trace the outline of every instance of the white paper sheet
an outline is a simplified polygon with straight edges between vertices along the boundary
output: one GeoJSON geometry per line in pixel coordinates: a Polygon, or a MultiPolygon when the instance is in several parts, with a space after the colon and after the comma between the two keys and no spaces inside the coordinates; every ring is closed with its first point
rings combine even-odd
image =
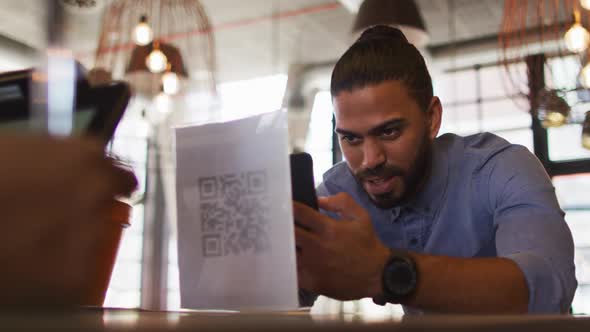
{"type": "Polygon", "coordinates": [[[289,167],[287,117],[283,110],[230,122],[175,129],[176,138],[178,238],[179,275],[182,307],[192,309],[290,310],[298,307],[296,264],[289,167]]]}

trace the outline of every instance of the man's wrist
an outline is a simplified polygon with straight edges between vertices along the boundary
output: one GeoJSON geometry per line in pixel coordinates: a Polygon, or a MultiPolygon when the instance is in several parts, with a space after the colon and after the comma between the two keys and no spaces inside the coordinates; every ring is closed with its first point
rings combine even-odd
{"type": "Polygon", "coordinates": [[[381,246],[377,251],[377,260],[378,264],[376,269],[370,278],[368,285],[368,292],[367,297],[376,298],[383,297],[383,272],[387,263],[390,259],[392,255],[392,250],[384,246],[381,246]]]}

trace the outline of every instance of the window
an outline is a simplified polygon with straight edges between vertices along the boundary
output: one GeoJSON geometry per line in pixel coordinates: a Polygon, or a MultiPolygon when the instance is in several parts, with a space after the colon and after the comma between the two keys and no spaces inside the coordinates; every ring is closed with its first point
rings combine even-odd
{"type": "MultiPolygon", "coordinates": [[[[570,56],[566,57],[549,59],[546,68],[546,79],[548,86],[565,91],[565,99],[571,107],[571,112],[570,119],[577,120],[581,122],[585,113],[590,105],[590,99],[587,91],[581,90],[575,90],[578,86],[577,77],[581,66],[577,56],[570,56]]],[[[547,132],[548,137],[549,157],[550,161],[567,161],[583,159],[590,159],[590,151],[583,148],[581,144],[581,136],[582,128],[580,124],[570,123],[561,127],[555,128],[549,128],[547,132]]]]}
{"type": "MultiPolygon", "coordinates": [[[[516,90],[505,82],[503,67],[499,66],[477,67],[470,69],[446,73],[433,78],[434,94],[440,97],[443,108],[443,116],[440,134],[452,133],[464,136],[486,131],[493,133],[515,144],[521,144],[533,152],[533,137],[531,127],[531,118],[528,112],[528,101],[518,95],[516,90]]],[[[515,70],[522,72],[526,70],[523,65],[516,65],[515,70]]]]}
{"type": "MultiPolygon", "coordinates": [[[[565,219],[569,226],[574,240],[575,252],[576,275],[579,285],[572,306],[573,312],[577,314],[584,313],[590,313],[590,231],[588,231],[590,223],[590,173],[575,173],[571,168],[565,168],[566,175],[554,177],[553,181],[558,199],[562,208],[566,213],[565,219]]],[[[565,99],[572,108],[570,119],[579,119],[588,108],[587,92],[575,90],[578,84],[577,79],[577,74],[580,68],[579,60],[573,56],[549,59],[546,67],[546,82],[549,87],[565,91],[565,99]]],[[[551,128],[547,129],[548,145],[548,157],[551,162],[562,162],[585,159],[590,163],[590,151],[583,149],[581,145],[581,125],[571,123],[557,128],[551,128]]]]}
{"type": "Polygon", "coordinates": [[[333,141],[333,111],[330,91],[321,91],[315,95],[308,132],[305,146],[305,150],[312,155],[314,166],[314,178],[317,186],[321,183],[325,172],[333,166],[333,149],[332,145],[333,141]]]}
{"type": "Polygon", "coordinates": [[[275,111],[281,108],[283,96],[284,95],[287,81],[287,76],[283,74],[241,81],[224,83],[219,85],[218,89],[222,106],[220,112],[222,115],[223,120],[231,120],[255,115],[267,112],[275,111]]]}
{"type": "Polygon", "coordinates": [[[590,174],[577,174],[564,176],[555,177],[553,182],[555,186],[558,199],[562,208],[566,213],[565,219],[569,226],[573,236],[575,248],[575,253],[576,275],[579,286],[572,306],[573,312],[579,314],[583,313],[587,314],[590,313],[590,212],[590,174]]]}
{"type": "Polygon", "coordinates": [[[141,290],[141,272],[143,228],[143,205],[140,204],[133,207],[133,217],[131,223],[132,226],[125,230],[124,233],[118,255],[112,275],[111,280],[105,301],[105,306],[109,307],[130,308],[136,308],[140,306],[141,290]]]}
{"type": "Polygon", "coordinates": [[[561,127],[548,129],[548,135],[549,157],[551,161],[564,161],[590,158],[590,151],[582,147],[581,140],[582,127],[581,124],[569,124],[561,127]]]}
{"type": "MultiPolygon", "coordinates": [[[[140,203],[133,206],[131,226],[124,230],[118,254],[105,300],[104,305],[108,307],[135,308],[140,306],[141,292],[141,276],[143,237],[144,205],[140,203]]],[[[141,115],[141,107],[136,102],[129,107],[118,128],[111,147],[111,153],[120,158],[132,167],[139,181],[139,187],[136,194],[140,196],[145,193],[146,183],[146,170],[148,125],[141,115]]]]}

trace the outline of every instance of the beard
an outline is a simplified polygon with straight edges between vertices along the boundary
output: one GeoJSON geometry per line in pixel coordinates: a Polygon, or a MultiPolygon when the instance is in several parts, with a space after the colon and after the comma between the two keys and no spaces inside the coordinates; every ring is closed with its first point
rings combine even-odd
{"type": "Polygon", "coordinates": [[[355,178],[374,204],[378,207],[383,209],[387,209],[405,204],[416,196],[426,181],[429,173],[432,161],[432,144],[427,134],[420,143],[415,160],[411,164],[407,171],[397,166],[385,163],[373,168],[362,169],[353,173],[355,178]],[[395,177],[399,177],[402,183],[401,192],[397,193],[393,190],[380,194],[372,194],[368,193],[363,185],[367,180],[375,177],[385,179],[395,177]]]}

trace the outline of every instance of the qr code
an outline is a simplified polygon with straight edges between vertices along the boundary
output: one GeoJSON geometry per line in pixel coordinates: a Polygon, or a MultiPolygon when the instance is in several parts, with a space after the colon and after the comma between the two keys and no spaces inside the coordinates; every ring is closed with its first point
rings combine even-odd
{"type": "Polygon", "coordinates": [[[198,181],[202,228],[202,241],[203,257],[217,257],[252,253],[256,254],[264,252],[270,249],[269,229],[269,200],[267,188],[267,177],[265,171],[255,171],[242,173],[200,178],[198,181]]]}

